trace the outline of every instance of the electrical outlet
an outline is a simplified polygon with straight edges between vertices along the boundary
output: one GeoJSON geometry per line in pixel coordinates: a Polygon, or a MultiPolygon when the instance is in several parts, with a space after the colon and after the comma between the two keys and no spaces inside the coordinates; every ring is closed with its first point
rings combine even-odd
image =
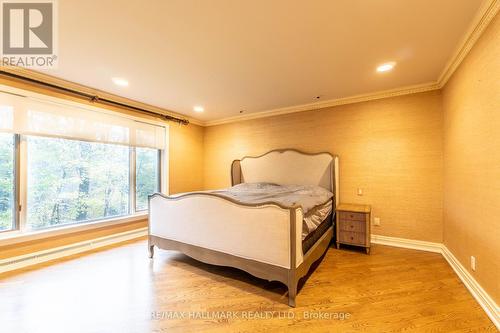
{"type": "Polygon", "coordinates": [[[374,225],[376,226],[380,226],[380,218],[378,217],[374,217],[374,225]]]}
{"type": "Polygon", "coordinates": [[[476,258],[473,256],[470,257],[471,263],[471,268],[474,272],[476,269],[476,258]]]}
{"type": "Polygon", "coordinates": [[[357,190],[357,194],[358,196],[362,196],[363,194],[363,189],[362,188],[358,188],[357,190]]]}

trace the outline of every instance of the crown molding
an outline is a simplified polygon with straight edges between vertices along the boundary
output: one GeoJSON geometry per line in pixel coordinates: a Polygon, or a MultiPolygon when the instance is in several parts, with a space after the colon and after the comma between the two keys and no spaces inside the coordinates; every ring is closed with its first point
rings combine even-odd
{"type": "Polygon", "coordinates": [[[377,92],[314,103],[305,104],[275,109],[245,115],[223,118],[218,120],[208,121],[204,122],[204,126],[212,126],[230,123],[291,113],[314,110],[346,104],[350,104],[380,99],[393,97],[442,89],[459,66],[490,23],[500,10],[500,0],[487,0],[479,10],[456,50],[441,73],[437,81],[423,84],[399,88],[391,90],[377,92]]]}
{"type": "Polygon", "coordinates": [[[442,89],[462,62],[490,23],[500,10],[500,0],[487,0],[479,10],[456,50],[441,73],[437,81],[427,83],[358,95],[345,97],[318,102],[303,104],[257,112],[244,115],[233,116],[210,121],[204,121],[186,116],[175,112],[136,101],[61,79],[45,74],[24,68],[16,67],[8,67],[2,66],[2,70],[7,70],[20,75],[24,75],[51,83],[58,84],[75,89],[123,102],[143,108],[145,107],[160,113],[177,117],[181,116],[188,119],[190,123],[201,126],[212,126],[286,114],[320,109],[342,105],[357,103],[423,92],[442,89]]]}
{"type": "Polygon", "coordinates": [[[310,103],[287,107],[274,109],[266,111],[253,113],[245,115],[230,117],[212,121],[208,121],[203,124],[206,126],[212,126],[235,122],[279,115],[321,109],[336,106],[356,103],[387,98],[436,90],[440,89],[440,86],[435,82],[428,83],[399,88],[372,93],[364,94],[318,102],[310,103]]]}
{"type": "Polygon", "coordinates": [[[457,48],[440,75],[438,81],[440,88],[443,88],[465,58],[490,23],[497,14],[500,9],[500,0],[488,0],[483,5],[478,12],[457,48]]]}

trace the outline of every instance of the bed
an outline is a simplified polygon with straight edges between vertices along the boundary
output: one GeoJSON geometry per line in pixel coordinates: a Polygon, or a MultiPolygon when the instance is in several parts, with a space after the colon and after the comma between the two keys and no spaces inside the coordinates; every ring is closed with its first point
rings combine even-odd
{"type": "MultiPolygon", "coordinates": [[[[233,161],[230,169],[232,188],[224,190],[192,192],[171,196],[155,193],[149,197],[149,229],[148,244],[150,257],[153,258],[155,246],[162,249],[179,251],[197,260],[210,264],[233,267],[243,270],[257,277],[271,281],[280,281],[288,287],[288,304],[295,308],[298,280],[307,274],[312,264],[326,252],[333,236],[335,207],[338,202],[338,157],[328,153],[317,153],[311,154],[291,149],[274,150],[259,156],[247,157],[233,161]],[[285,195],[280,199],[273,195],[254,196],[243,200],[241,196],[248,196],[248,189],[267,191],[270,187],[277,192],[289,190],[296,195],[303,189],[310,189],[319,193],[328,192],[330,196],[325,203],[314,205],[319,201],[305,203],[296,197],[290,198],[285,195]],[[308,218],[314,215],[311,211],[316,215],[315,227],[307,232],[308,218]],[[317,210],[328,211],[327,217],[317,215],[317,210]]],[[[311,195],[306,191],[306,196],[311,195]]]]}

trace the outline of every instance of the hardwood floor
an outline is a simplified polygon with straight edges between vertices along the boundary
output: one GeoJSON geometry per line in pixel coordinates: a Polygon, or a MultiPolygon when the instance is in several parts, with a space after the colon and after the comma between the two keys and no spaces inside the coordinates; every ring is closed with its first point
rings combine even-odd
{"type": "Polygon", "coordinates": [[[0,275],[0,332],[136,332],[207,331],[254,332],[258,331],[379,332],[480,332],[497,330],[445,261],[439,254],[374,245],[370,256],[357,251],[330,249],[302,287],[297,297],[297,307],[293,309],[287,306],[286,288],[279,283],[260,280],[236,269],[212,266],[197,262],[179,253],[157,250],[153,260],[148,259],[146,241],[138,240],[4,274],[0,275]]]}

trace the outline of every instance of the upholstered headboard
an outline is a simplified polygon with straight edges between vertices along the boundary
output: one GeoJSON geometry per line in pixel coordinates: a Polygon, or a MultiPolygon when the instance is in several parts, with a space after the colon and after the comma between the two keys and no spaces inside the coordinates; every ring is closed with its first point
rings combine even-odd
{"type": "Polygon", "coordinates": [[[306,153],[292,149],[282,149],[280,150],[274,150],[259,156],[253,157],[248,156],[241,159],[233,161],[231,168],[231,174],[232,186],[241,183],[268,182],[283,185],[295,184],[304,185],[313,185],[320,186],[327,189],[335,194],[335,201],[339,203],[339,186],[338,157],[326,152],[322,153],[306,153]]]}

